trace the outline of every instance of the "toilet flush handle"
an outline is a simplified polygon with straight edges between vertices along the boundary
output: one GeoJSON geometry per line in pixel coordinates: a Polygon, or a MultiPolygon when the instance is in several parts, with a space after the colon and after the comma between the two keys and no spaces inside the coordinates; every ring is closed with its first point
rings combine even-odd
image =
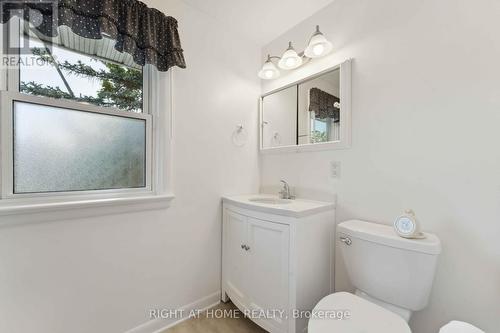
{"type": "Polygon", "coordinates": [[[340,239],[340,241],[349,246],[352,244],[352,240],[348,237],[345,237],[341,236],[340,239]]]}

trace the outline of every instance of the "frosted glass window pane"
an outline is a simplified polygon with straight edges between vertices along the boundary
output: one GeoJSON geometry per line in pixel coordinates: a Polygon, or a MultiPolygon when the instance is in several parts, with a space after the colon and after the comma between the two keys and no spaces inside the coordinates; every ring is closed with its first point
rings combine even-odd
{"type": "Polygon", "coordinates": [[[146,125],[145,120],[72,110],[14,101],[14,193],[27,193],[96,190],[145,187],[146,125]]]}

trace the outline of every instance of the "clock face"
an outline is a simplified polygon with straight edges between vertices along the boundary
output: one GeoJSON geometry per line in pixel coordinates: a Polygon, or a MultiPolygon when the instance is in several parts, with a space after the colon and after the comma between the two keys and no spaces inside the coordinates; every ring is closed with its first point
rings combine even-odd
{"type": "Polygon", "coordinates": [[[413,220],[408,217],[403,216],[398,219],[396,223],[396,227],[399,232],[403,234],[411,234],[415,229],[415,224],[413,220]]]}

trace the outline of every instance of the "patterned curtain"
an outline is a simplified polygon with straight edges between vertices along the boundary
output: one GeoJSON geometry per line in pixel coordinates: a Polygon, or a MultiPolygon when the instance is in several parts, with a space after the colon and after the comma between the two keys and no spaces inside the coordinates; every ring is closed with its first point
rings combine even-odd
{"type": "Polygon", "coordinates": [[[173,17],[167,16],[155,8],[149,8],[143,3],[137,0],[55,0],[51,1],[43,0],[31,0],[27,1],[1,1],[1,11],[0,22],[5,23],[13,16],[22,16],[26,21],[30,21],[43,36],[54,37],[58,35],[58,27],[63,25],[67,26],[76,34],[82,37],[92,39],[101,39],[106,36],[116,40],[115,49],[120,52],[125,52],[131,54],[138,65],[152,64],[160,71],[167,71],[170,67],[177,66],[181,68],[186,68],[185,61],[177,28],[177,22],[173,17]]]}
{"type": "Polygon", "coordinates": [[[317,88],[311,88],[309,92],[309,112],[315,112],[315,117],[319,119],[324,119],[331,118],[335,122],[340,122],[340,99],[337,97],[321,90],[317,88]]]}

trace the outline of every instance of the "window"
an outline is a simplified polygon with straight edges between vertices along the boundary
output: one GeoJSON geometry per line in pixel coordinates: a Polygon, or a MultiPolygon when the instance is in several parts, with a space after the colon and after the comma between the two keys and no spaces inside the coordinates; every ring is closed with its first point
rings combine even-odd
{"type": "Polygon", "coordinates": [[[313,112],[310,113],[312,114],[311,121],[311,143],[329,142],[329,131],[330,123],[329,119],[316,119],[313,112]]]}
{"type": "Polygon", "coordinates": [[[14,193],[31,193],[111,189],[124,188],[138,188],[145,187],[146,172],[146,120],[91,112],[85,112],[64,108],[13,101],[13,139],[14,193]]]}
{"type": "MultiPolygon", "coordinates": [[[[29,36],[30,61],[20,64],[19,73],[20,79],[19,91],[23,93],[54,98],[63,98],[105,107],[113,107],[125,111],[142,112],[143,78],[142,68],[136,65],[130,66],[113,62],[107,59],[88,55],[56,45],[50,45],[34,36],[29,36]]],[[[100,43],[110,47],[114,44],[110,39],[100,43]]],[[[23,38],[21,35],[21,45],[24,45],[23,38]]],[[[118,53],[112,49],[111,53],[118,53]]]]}
{"type": "Polygon", "coordinates": [[[134,63],[131,56],[114,51],[114,40],[86,40],[61,27],[59,37],[49,43],[36,37],[30,27],[24,27],[18,22],[18,30],[14,35],[11,28],[8,35],[21,45],[25,45],[28,38],[30,52],[20,55],[16,67],[8,69],[7,90],[1,93],[1,198],[10,199],[21,197],[40,197],[64,195],[125,195],[129,193],[157,193],[153,180],[159,172],[152,162],[162,163],[158,151],[163,147],[154,143],[160,136],[153,131],[153,121],[157,121],[151,100],[156,96],[152,89],[155,83],[155,69],[149,66],[144,70],[134,63]]]}

